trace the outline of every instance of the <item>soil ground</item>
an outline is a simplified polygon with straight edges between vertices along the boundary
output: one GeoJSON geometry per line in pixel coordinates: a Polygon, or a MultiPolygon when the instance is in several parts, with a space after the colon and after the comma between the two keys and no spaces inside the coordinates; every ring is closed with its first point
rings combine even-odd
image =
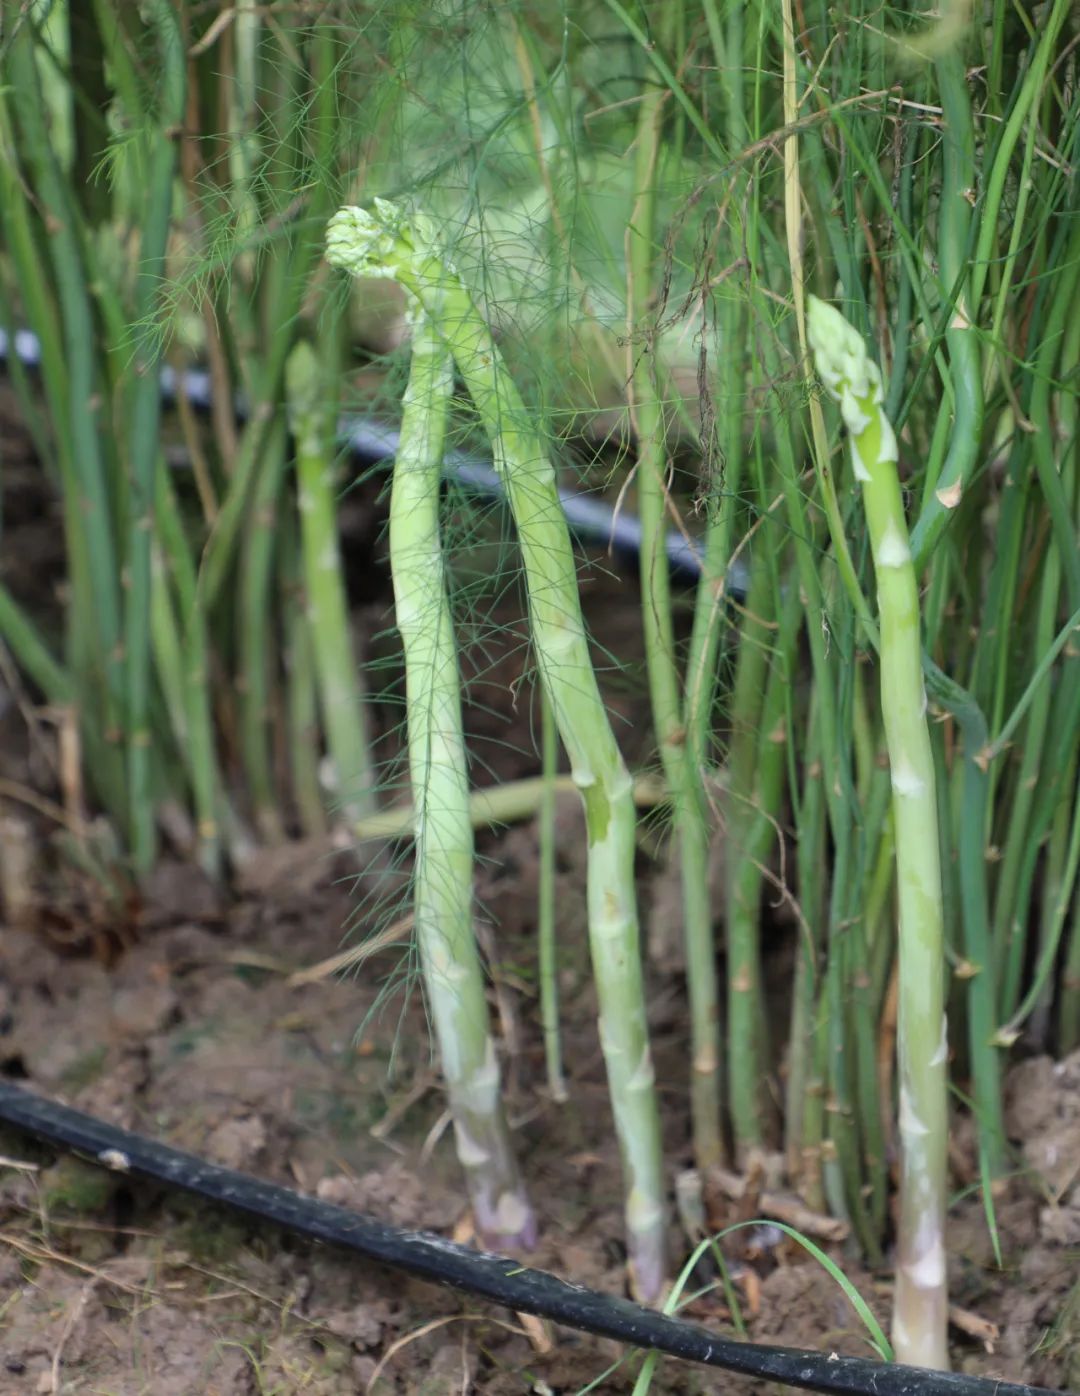
{"type": "MultiPolygon", "coordinates": [[[[375,908],[399,896],[404,871],[378,849],[359,875],[352,853],[301,840],[257,855],[224,897],[184,865],[164,860],[141,899],[103,907],[55,863],[38,866],[31,903],[7,917],[0,940],[0,1071],[40,1091],[198,1154],[400,1224],[472,1239],[421,1001],[404,945],[389,946],[346,976],[294,977],[378,928],[375,908]]],[[[0,1396],[47,1392],[107,1396],[344,1396],[348,1392],[553,1394],[630,1391],[639,1362],[608,1343],[521,1319],[177,1197],[51,1155],[9,1132],[0,1136],[0,1396]]],[[[596,1030],[584,935],[584,832],[574,800],[560,804],[558,888],[563,1022],[570,1100],[559,1106],[546,1094],[535,982],[536,828],[533,821],[481,836],[478,880],[510,1118],[543,1231],[529,1262],[613,1294],[625,1288],[618,1164],[596,1030]]],[[[956,1369],[1080,1390],[1080,1055],[1060,1064],[1041,1056],[1017,1063],[1009,1079],[1009,1125],[1018,1171],[995,1205],[1003,1264],[999,1269],[973,1174],[969,1128],[959,1120],[954,1158],[960,1195],[950,1214],[949,1267],[957,1317],[952,1354],[956,1369]]],[[[731,1254],[740,1308],[751,1339],[863,1354],[869,1346],[843,1293],[798,1247],[763,1229],[750,1249],[731,1254]]],[[[671,1178],[690,1164],[683,982],[664,950],[672,903],[671,875],[653,842],[639,860],[641,902],[651,919],[650,1020],[671,1178]]],[[[488,634],[484,675],[472,685],[468,724],[489,781],[535,773],[531,716],[514,709],[522,653],[510,621],[488,634]]],[[[637,665],[637,587],[595,565],[583,595],[623,666],[637,665]]],[[[0,716],[0,766],[6,779],[47,788],[48,765],[35,756],[15,701],[0,716]]],[[[657,1395],[749,1391],[756,1383],[664,1360],[651,1387],[657,1395]]],[[[607,687],[633,762],[648,757],[644,707],[632,684],[615,675],[607,687]]],[[[832,1254],[887,1327],[889,1272],[871,1273],[838,1244],[832,1254]]],[[[732,1317],[715,1287],[689,1307],[692,1316],[730,1334],[732,1317]]],[[[783,1000],[787,960],[781,927],[769,968],[773,992],[783,1000]]],[[[49,574],[55,529],[37,540],[37,575],[49,574]]],[[[691,1242],[672,1222],[671,1254],[685,1256],[691,1242]]],[[[8,846],[26,824],[6,803],[8,846]]]]}

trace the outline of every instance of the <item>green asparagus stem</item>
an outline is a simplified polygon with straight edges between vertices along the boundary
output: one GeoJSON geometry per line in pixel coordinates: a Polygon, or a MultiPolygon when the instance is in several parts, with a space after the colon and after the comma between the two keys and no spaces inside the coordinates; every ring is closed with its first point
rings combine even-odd
{"type": "Polygon", "coordinates": [[[160,547],[165,570],[175,592],[178,621],[183,633],[183,667],[185,719],[177,734],[186,753],[195,810],[198,863],[211,878],[217,879],[223,871],[222,827],[219,818],[224,795],[217,759],[208,680],[209,650],[206,613],[200,605],[195,561],[191,555],[169,471],[159,458],[154,515],[156,541],[160,547]]]}
{"type": "Polygon", "coordinates": [[[468,804],[467,765],[461,716],[458,662],[439,531],[440,480],[445,430],[453,381],[452,360],[422,310],[414,309],[412,361],[391,496],[390,551],[397,623],[405,656],[409,766],[413,792],[415,844],[414,915],[427,995],[446,1079],[460,1160],[464,1168],[479,1231],[495,1244],[532,1244],[536,1225],[514,1162],[501,1106],[499,1071],[489,1030],[482,969],[473,928],[474,843],[468,804]]]}
{"type": "Polygon", "coordinates": [[[962,813],[958,838],[958,850],[964,954],[969,966],[967,1005],[970,1060],[981,1149],[991,1178],[1000,1176],[1006,1166],[1006,1141],[998,1050],[992,1043],[997,1003],[997,973],[990,940],[985,841],[990,786],[984,752],[986,747],[986,721],[971,695],[940,672],[928,659],[924,659],[924,674],[934,700],[952,713],[964,737],[963,774],[961,789],[962,813]]]}
{"type": "Polygon", "coordinates": [[[128,397],[129,429],[127,448],[131,495],[126,550],[126,587],[123,595],[126,699],[125,730],[131,852],[137,874],[147,876],[156,855],[156,827],[152,786],[151,675],[151,552],[156,471],[160,445],[159,347],[143,327],[154,316],[163,283],[178,146],[174,135],[183,125],[186,96],[186,75],[184,45],[177,14],[169,0],[155,0],[146,10],[158,44],[162,94],[147,157],[147,196],[133,306],[133,324],[141,329],[128,397]]]}
{"type": "Polygon", "coordinates": [[[305,613],[298,522],[287,516],[282,532],[282,563],[280,581],[285,639],[284,660],[287,690],[286,702],[292,793],[302,829],[309,838],[325,834],[328,826],[318,770],[320,754],[320,733],[313,636],[305,613]]]}
{"type": "Polygon", "coordinates": [[[944,294],[951,304],[946,332],[955,413],[946,458],[939,466],[935,457],[929,464],[924,483],[924,497],[919,517],[912,531],[912,552],[919,566],[924,565],[955,512],[978,458],[984,410],[977,319],[969,299],[971,282],[978,278],[969,259],[968,240],[972,210],[968,192],[976,182],[974,125],[963,57],[955,48],[940,57],[935,64],[943,113],[943,168],[938,255],[944,294]]]}
{"type": "Polygon", "coordinates": [[[374,811],[375,779],[365,698],[349,626],[347,600],[335,519],[333,436],[335,412],[326,409],[318,361],[309,343],[301,342],[292,350],[285,372],[292,429],[296,440],[298,497],[306,599],[321,711],[340,804],[351,824],[374,811]]]}
{"type": "MultiPolygon", "coordinates": [[[[812,703],[807,721],[803,787],[798,819],[797,873],[804,924],[799,933],[789,1037],[784,1119],[785,1151],[789,1178],[798,1182],[801,1194],[809,1206],[822,1210],[820,1147],[811,1147],[814,1116],[820,1121],[822,1109],[821,1091],[813,1091],[814,1006],[817,986],[820,929],[825,919],[825,801],[817,719],[812,703]]],[[[820,1139],[820,1125],[815,1132],[820,1139]]]]}
{"type": "Polygon", "coordinates": [[[546,696],[541,693],[542,788],[538,813],[539,841],[538,949],[540,1005],[543,1028],[548,1085],[552,1098],[563,1104],[568,1098],[562,1062],[559,1016],[559,1000],[555,890],[558,739],[553,710],[546,696]]]}
{"type": "Polygon", "coordinates": [[[901,1175],[898,1266],[893,1337],[899,1361],[941,1369],[947,1368],[947,1297],[944,1240],[947,1128],[947,1033],[943,1007],[943,915],[935,783],[923,685],[918,592],[897,470],[897,447],[893,430],[883,412],[880,370],[870,359],[863,341],[839,312],[811,296],[808,306],[808,334],[820,377],[840,407],[850,437],[853,471],[860,482],[877,578],[881,644],[881,703],[891,770],[899,899],[900,997],[899,1028],[901,1175]]]}
{"type": "MultiPolygon", "coordinates": [[[[640,575],[643,631],[653,722],[665,776],[672,793],[674,834],[679,850],[692,1051],[690,1089],[695,1158],[701,1170],[723,1162],[720,1110],[720,1048],[715,947],[707,874],[710,811],[687,732],[678,667],[665,540],[667,524],[668,422],[657,380],[654,314],[656,198],[666,86],[651,79],[645,87],[637,127],[634,203],[627,235],[628,379],[631,416],[637,441],[637,478],[642,537],[640,575]]],[[[667,50],[678,14],[678,0],[669,0],[663,5],[657,44],[667,50]]]]}
{"type": "Polygon", "coordinates": [[[378,200],[374,214],[357,208],[344,208],[329,222],[327,260],[357,275],[394,277],[417,296],[452,355],[490,438],[515,521],[523,557],[532,632],[540,672],[585,810],[589,845],[588,904],[591,948],[599,1002],[599,1025],[624,1168],[629,1259],[634,1286],[643,1299],[656,1298],[663,1286],[665,1209],[659,1119],[647,1031],[633,871],[636,823],[631,779],[618,749],[593,670],[578,597],[574,558],[550,460],[488,328],[461,280],[443,260],[432,224],[420,215],[410,218],[393,204],[378,200]]]}
{"type": "Polygon", "coordinates": [[[773,734],[766,728],[764,711],[769,678],[770,647],[776,627],[771,608],[775,600],[769,569],[759,565],[752,573],[740,643],[732,699],[732,730],[728,755],[729,801],[726,841],[726,906],[729,1022],[728,1091],[737,1165],[746,1167],[752,1154],[766,1145],[768,1096],[765,1061],[764,997],[761,974],[760,907],[762,857],[768,852],[760,847],[765,830],[759,829],[757,797],[764,764],[771,768],[764,781],[770,800],[763,811],[772,816],[776,801],[773,734]]]}
{"type": "Polygon", "coordinates": [[[271,604],[282,489],[286,471],[287,439],[284,415],[278,412],[273,420],[245,522],[239,566],[237,616],[240,743],[255,826],[262,841],[271,845],[282,842],[284,834],[272,749],[277,649],[271,604]]]}
{"type": "MultiPolygon", "coordinates": [[[[534,817],[541,809],[549,783],[556,795],[577,790],[572,776],[557,775],[550,781],[543,775],[473,790],[470,797],[470,816],[474,829],[515,823],[534,817]]],[[[385,809],[356,822],[351,830],[358,841],[401,839],[411,836],[413,821],[412,809],[402,804],[385,809]]],[[[663,780],[650,771],[633,779],[633,800],[638,808],[648,810],[664,804],[668,797],[663,780]]]]}

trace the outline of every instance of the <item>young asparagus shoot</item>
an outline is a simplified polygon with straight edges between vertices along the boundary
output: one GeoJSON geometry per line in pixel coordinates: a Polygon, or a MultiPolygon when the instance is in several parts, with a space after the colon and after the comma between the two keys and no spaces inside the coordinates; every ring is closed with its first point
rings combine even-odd
{"type": "Polygon", "coordinates": [[[808,336],[820,379],[839,406],[849,436],[853,473],[860,483],[876,575],[880,630],[881,706],[891,771],[899,909],[899,1125],[902,1151],[898,1259],[893,1334],[898,1361],[939,1369],[947,1368],[947,1296],[944,1233],[947,1174],[947,1031],[943,1005],[944,971],[942,888],[934,773],[922,672],[919,600],[898,474],[896,437],[883,409],[882,378],[861,337],[836,309],[811,296],[808,301],[808,336]]]}
{"type": "Polygon", "coordinates": [[[453,377],[453,361],[421,308],[412,304],[412,359],[391,493],[389,536],[396,619],[405,659],[409,767],[413,798],[415,851],[414,916],[426,993],[447,1084],[459,1158],[465,1172],[478,1229],[491,1244],[533,1244],[536,1224],[513,1158],[501,1105],[499,1072],[488,1023],[483,974],[473,927],[474,846],[461,711],[458,660],[440,536],[439,511],[442,458],[453,377]]]}
{"type": "Polygon", "coordinates": [[[599,1027],[624,1171],[629,1259],[633,1284],[641,1299],[656,1299],[664,1282],[664,1187],[658,1111],[647,1031],[633,870],[636,822],[632,786],[597,685],[581,611],[573,553],[551,461],[487,325],[458,274],[445,258],[430,219],[378,200],[374,212],[346,207],[329,221],[327,259],[356,275],[394,277],[418,298],[443,346],[451,353],[489,437],[514,518],[523,561],[532,636],[540,675],[585,808],[588,840],[588,910],[590,943],[599,1004],[599,1027]]]}

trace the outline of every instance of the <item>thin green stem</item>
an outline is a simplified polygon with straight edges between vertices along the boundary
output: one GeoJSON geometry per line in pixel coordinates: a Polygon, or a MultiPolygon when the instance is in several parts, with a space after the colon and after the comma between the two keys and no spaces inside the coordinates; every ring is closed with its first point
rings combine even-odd
{"type": "Polygon", "coordinates": [[[973,199],[976,186],[975,139],[965,64],[961,53],[954,47],[937,59],[935,65],[944,118],[942,187],[939,217],[938,256],[941,279],[948,305],[949,321],[945,333],[954,399],[954,413],[947,457],[929,495],[924,497],[921,513],[911,535],[916,572],[922,571],[962,497],[979,457],[984,409],[978,327],[979,299],[972,285],[969,242],[973,199]]]}
{"type": "Polygon", "coordinates": [[[184,696],[186,719],[182,734],[195,805],[198,862],[211,878],[218,879],[222,872],[221,825],[219,819],[222,785],[218,769],[210,699],[208,646],[206,618],[199,601],[196,570],[169,472],[164,462],[159,460],[156,483],[155,534],[163,555],[166,571],[175,591],[183,640],[184,696]]]}
{"type": "Polygon", "coordinates": [[[1051,643],[1044,649],[1028,683],[1009,716],[994,739],[983,749],[982,758],[987,764],[996,759],[1011,742],[1019,724],[1023,720],[1061,653],[1071,639],[1075,644],[1080,628],[1080,608],[1067,619],[1051,643]]]}
{"type": "Polygon", "coordinates": [[[327,827],[322,788],[319,778],[320,732],[314,637],[303,605],[304,591],[297,522],[285,516],[282,529],[282,565],[279,570],[285,640],[284,657],[288,743],[293,795],[304,834],[315,837],[325,834],[327,827]]]}
{"type": "Polygon", "coordinates": [[[777,744],[777,712],[766,713],[770,697],[774,708],[780,693],[769,665],[776,628],[771,609],[775,597],[769,568],[761,564],[753,570],[740,639],[732,702],[732,728],[728,754],[727,887],[728,1088],[737,1159],[745,1166],[750,1153],[766,1143],[764,1032],[760,950],[760,904],[763,861],[772,830],[763,826],[763,816],[773,817],[777,796],[777,755],[783,756],[783,744],[777,744]],[[765,799],[759,810],[757,800],[762,779],[765,799]]]}
{"type": "Polygon", "coordinates": [[[153,0],[146,11],[158,52],[159,98],[149,142],[144,212],[131,313],[136,342],[128,393],[127,467],[130,483],[124,603],[125,725],[131,853],[137,875],[148,875],[156,854],[156,829],[151,791],[152,735],[150,720],[151,670],[151,613],[153,510],[158,453],[161,393],[159,381],[160,345],[153,322],[165,274],[165,261],[172,209],[173,183],[177,162],[177,137],[183,122],[186,99],[186,58],[178,19],[170,0],[153,0]]]}
{"type": "Polygon", "coordinates": [[[1076,881],[1078,864],[1080,860],[1080,786],[1075,783],[1075,748],[1069,768],[1076,793],[1069,823],[1070,830],[1064,864],[1057,887],[1048,926],[1027,993],[1012,1015],[1008,1024],[998,1030],[997,1039],[1004,1045],[1014,1039],[1020,1027],[1038,1005],[1040,998],[1049,985],[1059,949],[1072,889],[1076,881]]]}
{"type": "MultiPolygon", "coordinates": [[[[691,99],[664,54],[650,35],[619,0],[604,0],[604,2],[646,54],[712,156],[723,164],[726,160],[726,154],[703,116],[691,99]]],[[[664,1],[662,12],[668,8],[668,0],[664,1]]]]}
{"type": "Polygon", "coordinates": [[[336,411],[330,379],[308,345],[302,342],[291,353],[287,373],[287,388],[297,456],[297,503],[299,512],[308,622],[312,631],[319,698],[328,749],[333,766],[335,796],[350,824],[371,814],[375,808],[376,779],[371,754],[371,735],[360,669],[349,625],[348,606],[336,520],[336,463],[332,448],[336,411]]]}
{"type": "Polygon", "coordinates": [[[554,1100],[563,1104],[568,1098],[562,1062],[559,1003],[556,904],[555,898],[558,737],[553,708],[545,693],[541,690],[541,740],[543,785],[538,813],[539,845],[538,934],[540,1002],[548,1086],[554,1100]]]}
{"type": "MultiPolygon", "coordinates": [[[[653,722],[665,775],[672,796],[675,836],[678,842],[682,874],[683,929],[691,1023],[691,1109],[696,1161],[701,1170],[720,1164],[723,1153],[720,1119],[718,991],[707,874],[702,858],[708,847],[708,813],[700,778],[695,778],[685,726],[675,644],[666,538],[668,523],[668,424],[657,382],[654,297],[655,227],[662,123],[668,91],[654,84],[642,96],[637,126],[634,203],[627,232],[628,380],[630,413],[636,436],[638,502],[642,533],[640,573],[643,629],[653,722]]],[[[669,43],[679,7],[671,0],[663,8],[658,42],[669,43]]]]}
{"type": "Polygon", "coordinates": [[[279,411],[269,432],[245,523],[238,582],[236,619],[240,737],[240,746],[255,825],[261,839],[270,844],[281,842],[285,835],[271,753],[277,667],[274,639],[273,580],[281,496],[287,461],[287,437],[284,414],[279,411]]]}
{"type": "Polygon", "coordinates": [[[961,806],[958,831],[962,922],[963,929],[969,1041],[977,1122],[989,1174],[993,1179],[1001,1176],[1007,1162],[1000,1059],[992,1043],[997,1002],[997,978],[992,950],[987,880],[986,831],[988,826],[989,786],[985,760],[986,722],[973,697],[924,658],[924,673],[930,695],[956,717],[963,737],[963,768],[961,806]]]}
{"type": "Polygon", "coordinates": [[[460,680],[439,524],[441,469],[453,376],[452,357],[422,311],[413,310],[412,360],[391,494],[390,547],[397,624],[405,657],[409,762],[415,825],[414,917],[426,992],[447,1084],[458,1149],[481,1235],[501,1244],[532,1244],[536,1224],[514,1164],[501,1104],[499,1072],[488,1023],[483,977],[473,923],[474,838],[468,808],[468,781],[460,702],[460,680]]]}
{"type": "Polygon", "coordinates": [[[72,701],[74,688],[70,675],[54,657],[42,639],[37,628],[4,586],[0,586],[0,636],[11,651],[20,668],[25,672],[50,704],[63,705],[72,701]]]}
{"type": "Polygon", "coordinates": [[[819,929],[824,920],[825,864],[825,808],[818,725],[812,697],[807,721],[802,795],[799,804],[796,844],[796,861],[801,915],[796,950],[796,962],[788,1045],[784,1119],[785,1149],[789,1177],[798,1181],[801,1193],[809,1206],[821,1209],[824,1204],[820,1189],[820,1152],[809,1152],[808,1123],[812,1110],[809,1092],[813,1066],[814,1006],[818,984],[819,929]]]}

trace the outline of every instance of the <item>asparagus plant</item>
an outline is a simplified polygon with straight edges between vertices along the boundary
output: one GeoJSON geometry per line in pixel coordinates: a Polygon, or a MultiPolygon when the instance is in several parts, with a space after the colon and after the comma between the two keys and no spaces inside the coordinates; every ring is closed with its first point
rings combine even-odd
{"type": "MultiPolygon", "coordinates": [[[[642,626],[654,727],[664,771],[672,796],[674,830],[680,864],[684,939],[691,1026],[691,1110],[696,1162],[702,1170],[723,1162],[720,1097],[720,1043],[715,945],[708,891],[709,810],[702,769],[688,740],[677,654],[665,538],[668,519],[668,422],[657,368],[657,307],[654,300],[656,207],[667,87],[650,79],[642,97],[637,128],[634,202],[627,234],[627,381],[631,420],[637,440],[637,487],[642,532],[641,565],[642,626]]],[[[661,7],[658,48],[667,49],[680,21],[680,4],[673,0],[661,7]]]]}
{"type": "Polygon", "coordinates": [[[353,207],[343,209],[330,220],[327,237],[327,260],[355,275],[393,277],[417,298],[456,364],[491,441],[496,467],[502,476],[520,542],[538,670],[585,809],[588,841],[588,909],[590,942],[599,1003],[599,1025],[625,1176],[628,1246],[632,1281],[641,1298],[656,1298],[665,1279],[663,1175],[658,1112],[647,1031],[633,872],[636,822],[632,786],[597,685],[582,617],[570,537],[557,494],[554,468],[486,324],[456,270],[446,261],[431,221],[380,199],[372,212],[353,207]]]}
{"type": "Polygon", "coordinates": [[[375,783],[365,700],[348,622],[348,608],[335,520],[333,432],[335,426],[333,408],[325,409],[318,358],[310,344],[302,340],[292,351],[286,366],[286,382],[292,426],[296,442],[298,505],[307,608],[316,672],[316,681],[337,795],[351,823],[373,812],[375,783]]]}
{"type": "Polygon", "coordinates": [[[453,376],[452,361],[421,307],[412,305],[412,359],[392,488],[389,535],[396,618],[405,658],[408,746],[415,844],[414,917],[426,992],[448,1089],[459,1158],[464,1169],[479,1231],[495,1242],[532,1244],[536,1225],[514,1162],[501,1106],[499,1071],[487,1021],[483,974],[473,927],[473,880],[474,852],[456,649],[439,529],[441,463],[453,376]]]}
{"type": "Polygon", "coordinates": [[[918,591],[897,468],[897,440],[883,408],[882,378],[861,337],[836,309],[810,296],[807,326],[818,374],[839,406],[849,436],[853,473],[860,483],[876,575],[880,630],[881,706],[891,772],[899,915],[899,1025],[901,1171],[898,1262],[893,1330],[897,1357],[902,1361],[943,1370],[947,1365],[947,1295],[944,1238],[947,1130],[947,1032],[943,1005],[944,961],[942,890],[935,781],[923,679],[918,591]]]}

